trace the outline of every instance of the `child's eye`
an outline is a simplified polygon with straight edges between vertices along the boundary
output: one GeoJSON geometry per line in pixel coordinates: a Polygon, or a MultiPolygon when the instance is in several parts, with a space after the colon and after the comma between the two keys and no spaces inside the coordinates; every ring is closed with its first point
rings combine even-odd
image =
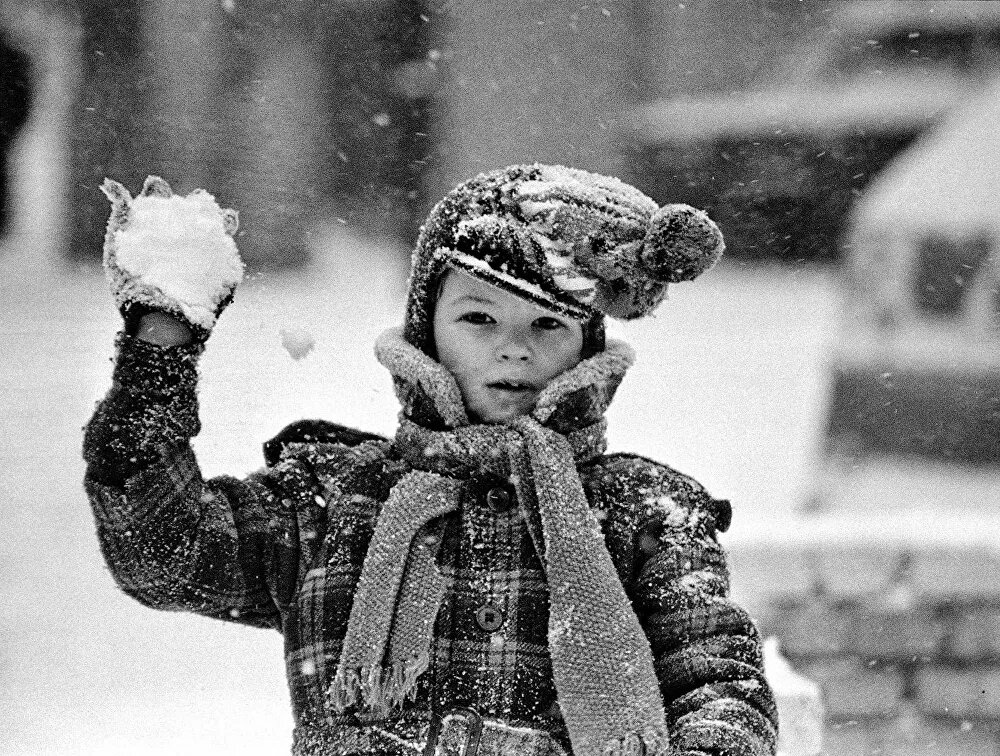
{"type": "Polygon", "coordinates": [[[564,323],[557,319],[552,317],[542,317],[535,320],[533,324],[534,326],[543,330],[556,330],[565,327],[564,323]]]}
{"type": "Polygon", "coordinates": [[[460,321],[467,322],[476,325],[483,325],[495,323],[495,320],[489,315],[483,312],[470,312],[462,314],[459,318],[460,321]]]}

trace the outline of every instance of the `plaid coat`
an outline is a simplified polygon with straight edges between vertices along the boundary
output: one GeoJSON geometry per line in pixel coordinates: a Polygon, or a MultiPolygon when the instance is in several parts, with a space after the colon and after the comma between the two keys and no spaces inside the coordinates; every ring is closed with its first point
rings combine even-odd
{"type": "MultiPolygon", "coordinates": [[[[336,668],[361,568],[380,508],[395,482],[414,468],[396,442],[320,421],[296,422],[265,445],[266,467],[246,478],[203,479],[188,440],[199,432],[196,393],[198,346],[160,348],[120,335],[112,389],[98,407],[85,432],[86,488],[94,511],[102,552],[122,590],[152,608],[187,611],[282,632],[296,728],[293,752],[300,754],[412,754],[426,736],[429,713],[469,706],[490,719],[549,732],[568,754],[572,750],[560,714],[547,647],[548,595],[544,571],[533,542],[532,523],[521,516],[508,481],[475,474],[464,483],[460,508],[423,537],[440,539],[437,564],[450,586],[435,624],[429,669],[421,676],[415,697],[392,720],[375,722],[352,713],[334,714],[325,704],[325,694],[336,668]]],[[[764,678],[758,633],[746,612],[729,600],[726,560],[715,534],[729,526],[730,504],[711,497],[697,482],[664,465],[629,454],[604,454],[577,468],[587,499],[601,521],[608,551],[650,643],[675,750],[679,753],[748,756],[773,753],[777,721],[772,694],[764,678]]]]}

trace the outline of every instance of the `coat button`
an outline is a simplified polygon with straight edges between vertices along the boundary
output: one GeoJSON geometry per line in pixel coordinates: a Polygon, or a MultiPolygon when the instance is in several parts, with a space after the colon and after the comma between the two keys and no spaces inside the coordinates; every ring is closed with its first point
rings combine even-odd
{"type": "Polygon", "coordinates": [[[486,500],[489,507],[494,511],[499,512],[504,511],[510,507],[510,495],[506,489],[501,487],[490,489],[486,496],[486,500]]]}
{"type": "Polygon", "coordinates": [[[489,632],[493,632],[500,628],[504,621],[504,617],[503,613],[499,608],[492,604],[487,603],[480,607],[476,613],[476,621],[480,628],[489,632]]]}

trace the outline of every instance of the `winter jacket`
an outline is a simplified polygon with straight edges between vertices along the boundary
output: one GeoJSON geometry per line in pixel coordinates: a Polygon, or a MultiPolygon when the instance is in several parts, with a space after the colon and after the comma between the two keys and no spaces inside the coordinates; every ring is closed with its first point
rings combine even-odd
{"type": "MultiPolygon", "coordinates": [[[[113,386],[85,429],[86,489],[94,511],[101,548],[116,581],[126,593],[152,608],[185,611],[282,632],[295,723],[294,754],[414,754],[424,748],[433,720],[458,709],[487,721],[504,739],[496,752],[557,754],[573,752],[559,705],[548,648],[549,595],[537,516],[519,501],[510,480],[492,473],[489,466],[450,473],[460,481],[460,506],[419,531],[420,543],[434,545],[436,564],[448,586],[434,624],[429,665],[402,706],[386,716],[331,709],[328,697],[365,558],[383,505],[402,476],[431,463],[432,454],[401,437],[386,439],[322,421],[295,422],[264,445],[265,467],[242,480],[226,476],[204,480],[189,443],[199,430],[196,390],[199,346],[159,347],[122,334],[118,340],[113,386]]],[[[611,560],[649,642],[674,751],[685,754],[755,756],[774,753],[777,723],[773,695],[763,675],[759,635],[748,615],[728,598],[728,571],[717,533],[730,525],[730,503],[711,497],[697,482],[667,466],[636,455],[604,453],[603,435],[575,467],[588,502],[597,516],[611,560]]],[[[548,398],[547,427],[568,434],[584,426],[603,430],[602,419],[622,372],[587,368],[548,398]]],[[[411,379],[399,367],[393,372],[406,421],[432,432],[440,428],[448,400],[430,381],[411,379]]]]}

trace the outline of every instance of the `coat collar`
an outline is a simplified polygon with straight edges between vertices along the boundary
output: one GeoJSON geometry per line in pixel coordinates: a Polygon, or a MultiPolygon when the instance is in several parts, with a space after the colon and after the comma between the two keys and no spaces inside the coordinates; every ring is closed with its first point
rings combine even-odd
{"type": "MultiPolygon", "coordinates": [[[[376,341],[375,352],[377,359],[392,375],[397,396],[402,406],[401,414],[404,418],[432,430],[457,429],[471,424],[456,380],[443,366],[405,340],[399,327],[386,330],[376,341]]],[[[634,361],[634,352],[625,342],[609,339],[604,351],[587,359],[553,379],[541,393],[530,416],[542,425],[563,434],[584,428],[600,420],[609,406],[625,373],[634,361]]]]}

